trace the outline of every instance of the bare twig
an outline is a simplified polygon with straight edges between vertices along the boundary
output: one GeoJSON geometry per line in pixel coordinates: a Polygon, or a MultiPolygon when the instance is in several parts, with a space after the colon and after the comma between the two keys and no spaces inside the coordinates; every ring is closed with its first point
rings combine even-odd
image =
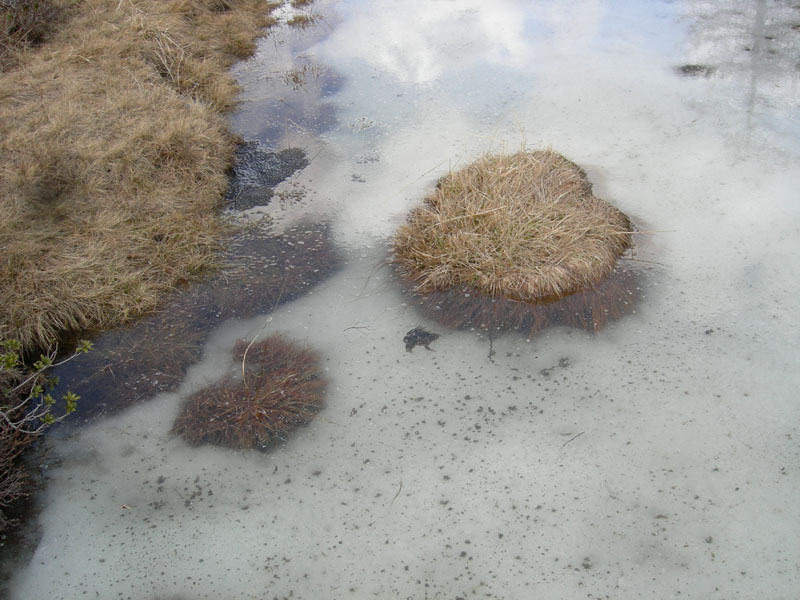
{"type": "Polygon", "coordinates": [[[395,495],[391,501],[390,506],[392,505],[394,501],[398,498],[401,492],[403,485],[402,474],[399,483],[399,487],[395,495]]]}
{"type": "Polygon", "coordinates": [[[562,448],[585,433],[585,431],[582,431],[565,442],[561,447],[562,448]]]}
{"type": "Polygon", "coordinates": [[[358,331],[364,330],[368,330],[371,328],[368,326],[351,326],[346,328],[342,331],[355,330],[360,330],[358,331]]]}
{"type": "MultiPolygon", "coordinates": [[[[247,391],[247,385],[245,367],[248,352],[255,342],[259,334],[265,330],[267,326],[272,320],[272,315],[270,314],[258,332],[254,336],[248,345],[243,354],[241,366],[243,385],[246,393],[247,391]]],[[[279,304],[283,294],[288,276],[288,273],[284,278],[280,292],[272,308],[271,312],[275,310],[279,304]]]]}

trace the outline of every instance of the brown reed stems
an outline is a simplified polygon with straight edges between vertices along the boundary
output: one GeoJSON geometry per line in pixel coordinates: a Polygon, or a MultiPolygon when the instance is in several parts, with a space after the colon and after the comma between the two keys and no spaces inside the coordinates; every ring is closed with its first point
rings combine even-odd
{"type": "MultiPolygon", "coordinates": [[[[245,365],[245,378],[230,376],[218,383],[201,390],[190,397],[171,430],[193,445],[209,443],[237,449],[266,449],[285,438],[290,431],[301,425],[307,424],[322,407],[325,382],[318,367],[319,357],[311,349],[296,345],[281,334],[274,334],[249,348],[245,365]]],[[[234,355],[240,362],[249,343],[244,339],[235,344],[234,355]]]]}

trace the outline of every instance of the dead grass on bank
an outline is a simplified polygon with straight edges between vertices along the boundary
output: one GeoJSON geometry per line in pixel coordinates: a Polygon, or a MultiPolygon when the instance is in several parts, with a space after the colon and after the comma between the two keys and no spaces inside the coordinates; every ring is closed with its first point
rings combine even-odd
{"type": "Polygon", "coordinates": [[[611,272],[617,260],[630,245],[632,224],[624,214],[606,202],[594,196],[585,174],[578,166],[550,149],[503,156],[487,156],[443,178],[421,207],[412,212],[407,223],[399,229],[395,239],[394,258],[402,274],[414,282],[415,291],[422,294],[445,291],[464,286],[485,294],[525,302],[546,302],[578,291],[599,282],[611,272]]]}
{"type": "Polygon", "coordinates": [[[116,326],[155,308],[167,291],[216,264],[223,227],[216,212],[226,187],[235,141],[228,132],[223,113],[234,105],[237,88],[228,70],[233,61],[250,55],[275,4],[259,0],[87,0],[78,4],[64,0],[57,3],[64,24],[41,47],[20,49],[10,70],[0,76],[0,287],[3,291],[0,331],[21,341],[26,349],[45,347],[68,332],[116,326]]]}
{"type": "Polygon", "coordinates": [[[19,54],[25,49],[44,43],[48,37],[57,26],[60,19],[59,5],[50,0],[0,0],[0,72],[14,68],[19,54]]]}

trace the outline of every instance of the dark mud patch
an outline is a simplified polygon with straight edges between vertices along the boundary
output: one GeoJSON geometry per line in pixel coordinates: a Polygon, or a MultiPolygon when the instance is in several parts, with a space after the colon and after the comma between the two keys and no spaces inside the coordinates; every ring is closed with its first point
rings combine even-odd
{"type": "Polygon", "coordinates": [[[204,306],[220,320],[232,318],[246,318],[265,313],[284,303],[292,301],[335,272],[341,264],[341,257],[331,238],[330,226],[326,223],[318,224],[299,224],[281,234],[265,236],[260,231],[243,231],[231,243],[231,257],[225,276],[200,285],[197,293],[205,298],[204,306]]]}
{"type": "Polygon", "coordinates": [[[272,311],[278,306],[297,298],[339,269],[341,258],[331,239],[329,226],[323,223],[299,225],[278,235],[270,235],[258,230],[244,230],[231,239],[227,257],[227,267],[220,276],[177,292],[161,311],[141,319],[131,326],[106,332],[93,339],[94,350],[79,356],[54,372],[61,379],[53,397],[60,397],[69,389],[80,396],[76,413],[67,421],[71,424],[92,422],[98,417],[113,414],[162,392],[174,391],[181,383],[189,367],[200,359],[204,343],[217,325],[230,318],[247,318],[272,311]]]}
{"type": "Polygon", "coordinates": [[[112,414],[158,393],[177,389],[188,367],[200,359],[203,345],[216,321],[212,312],[207,310],[190,291],[186,290],[176,294],[162,311],[139,320],[130,326],[105,332],[93,339],[93,351],[79,357],[55,371],[60,380],[56,393],[57,398],[68,390],[80,395],[76,411],[67,422],[71,425],[88,423],[103,415],[112,414]]]}
{"type": "Polygon", "coordinates": [[[305,152],[298,148],[290,148],[276,152],[268,151],[255,141],[247,141],[237,146],[233,169],[224,201],[225,207],[236,210],[243,210],[268,204],[274,194],[274,187],[309,164],[305,152]]]}

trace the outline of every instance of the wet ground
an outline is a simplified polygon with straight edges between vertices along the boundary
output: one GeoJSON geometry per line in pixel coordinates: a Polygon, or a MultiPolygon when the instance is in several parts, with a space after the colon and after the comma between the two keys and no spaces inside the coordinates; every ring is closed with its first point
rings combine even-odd
{"type": "Polygon", "coordinates": [[[284,242],[253,245],[253,264],[281,266],[255,284],[205,302],[215,316],[196,354],[169,389],[57,431],[52,443],[37,549],[11,582],[11,598],[665,598],[795,598],[800,585],[800,470],[798,314],[800,147],[800,10],[788,2],[620,2],[588,0],[564,6],[548,2],[404,2],[345,0],[313,3],[314,27],[281,29],[264,40],[255,59],[236,67],[245,92],[232,126],[268,153],[301,147],[310,164],[276,186],[268,204],[238,207],[284,242]],[[521,146],[553,148],[585,168],[597,194],[630,215],[639,231],[626,265],[644,272],[636,310],[594,333],[558,325],[528,336],[446,327],[420,314],[387,267],[391,234],[442,175],[486,152],[515,151],[521,146]],[[235,368],[230,352],[237,340],[278,331],[318,351],[328,385],[324,409],[277,448],[264,452],[189,445],[169,431],[186,398],[235,368]],[[299,263],[305,231],[342,261],[290,297],[269,290],[299,263]],[[404,339],[417,326],[440,337],[408,353],[404,339]],[[223,312],[237,299],[261,292],[255,312],[223,312]]]}

